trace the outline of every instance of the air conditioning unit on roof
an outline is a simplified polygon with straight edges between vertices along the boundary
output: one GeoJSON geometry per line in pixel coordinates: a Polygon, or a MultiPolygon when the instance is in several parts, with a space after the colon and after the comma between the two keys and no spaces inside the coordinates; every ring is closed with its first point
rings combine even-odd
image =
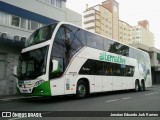
{"type": "Polygon", "coordinates": [[[19,35],[15,35],[14,37],[14,41],[15,40],[19,41],[20,40],[20,36],[19,35]]]}
{"type": "Polygon", "coordinates": [[[6,32],[2,32],[1,34],[1,38],[7,39],[8,37],[8,33],[6,32]]]}
{"type": "Polygon", "coordinates": [[[26,37],[21,37],[21,41],[25,43],[26,41],[26,37]]]}

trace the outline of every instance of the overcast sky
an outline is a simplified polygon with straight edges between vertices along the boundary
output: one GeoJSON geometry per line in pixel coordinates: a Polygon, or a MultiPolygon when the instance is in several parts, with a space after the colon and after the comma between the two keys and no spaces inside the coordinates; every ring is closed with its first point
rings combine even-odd
{"type": "MultiPolygon", "coordinates": [[[[159,49],[160,49],[160,0],[116,0],[119,4],[119,19],[126,22],[132,26],[134,26],[138,24],[138,21],[144,20],[148,20],[149,22],[149,30],[154,34],[155,40],[155,47],[159,49]]],[[[93,6],[97,4],[101,4],[102,1],[106,1],[104,0],[67,0],[67,7],[81,14],[83,14],[84,8],[85,10],[85,5],[88,4],[90,8],[92,6],[93,6]]]]}

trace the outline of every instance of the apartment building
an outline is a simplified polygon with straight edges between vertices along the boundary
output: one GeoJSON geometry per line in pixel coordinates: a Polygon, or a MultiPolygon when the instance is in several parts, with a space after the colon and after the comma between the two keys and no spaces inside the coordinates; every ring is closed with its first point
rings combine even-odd
{"type": "Polygon", "coordinates": [[[112,15],[112,38],[116,40],[119,40],[119,3],[114,0],[107,0],[103,2],[102,1],[102,6],[103,6],[110,11],[111,11],[112,15]]]}
{"type": "Polygon", "coordinates": [[[112,0],[107,0],[103,2],[102,1],[102,5],[99,4],[89,8],[87,6],[86,9],[83,13],[84,13],[84,28],[91,31],[105,36],[111,38],[118,40],[119,39],[118,35],[119,37],[119,10],[118,3],[116,1],[112,0]]]}
{"type": "Polygon", "coordinates": [[[131,30],[131,26],[125,22],[120,20],[119,19],[119,3],[118,3],[114,0],[107,0],[103,2],[101,3],[103,4],[94,5],[96,6],[90,7],[88,9],[88,4],[85,11],[84,12],[84,28],[91,31],[105,36],[119,41],[127,44],[130,42],[131,36],[130,32],[131,30]]]}
{"type": "Polygon", "coordinates": [[[105,36],[119,41],[126,44],[139,43],[143,44],[147,46],[152,47],[154,46],[154,37],[153,33],[149,31],[149,23],[147,20],[139,21],[137,26],[131,26],[127,23],[121,20],[119,20],[119,3],[118,3],[114,0],[107,0],[103,2],[102,3],[101,5],[99,4],[92,7],[86,7],[86,9],[84,12],[84,28],[91,31],[105,36]]]}
{"type": "Polygon", "coordinates": [[[140,43],[149,47],[154,47],[154,37],[153,33],[149,31],[149,22],[146,20],[138,22],[138,25],[132,27],[132,39],[131,43],[140,43]]]}
{"type": "Polygon", "coordinates": [[[131,43],[131,39],[132,37],[131,36],[132,26],[131,26],[127,23],[123,21],[119,20],[119,41],[126,44],[130,44],[131,43]]]}
{"type": "Polygon", "coordinates": [[[112,38],[112,13],[107,9],[103,6],[101,5],[98,5],[88,8],[87,7],[85,12],[84,10],[84,28],[92,32],[93,32],[103,35],[107,37],[112,38]]]}

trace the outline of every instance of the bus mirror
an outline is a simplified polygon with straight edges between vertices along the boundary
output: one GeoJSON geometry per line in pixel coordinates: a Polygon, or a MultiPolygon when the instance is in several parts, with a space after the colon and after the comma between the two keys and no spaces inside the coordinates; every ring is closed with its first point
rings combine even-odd
{"type": "Polygon", "coordinates": [[[58,72],[58,67],[59,69],[58,65],[59,67],[59,62],[56,60],[52,60],[53,65],[52,63],[53,66],[52,69],[53,67],[52,72],[58,72]]]}
{"type": "Polygon", "coordinates": [[[17,66],[14,66],[13,76],[14,75],[16,78],[17,76],[17,66]]]}

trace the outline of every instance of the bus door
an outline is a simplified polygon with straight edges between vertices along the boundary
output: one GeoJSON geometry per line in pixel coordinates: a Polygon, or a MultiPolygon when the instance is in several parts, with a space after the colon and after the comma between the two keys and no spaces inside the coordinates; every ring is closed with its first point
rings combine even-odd
{"type": "Polygon", "coordinates": [[[64,85],[65,77],[63,76],[64,70],[64,62],[63,58],[53,57],[53,58],[50,63],[50,83],[51,91],[52,95],[63,95],[64,93],[64,85]]]}

